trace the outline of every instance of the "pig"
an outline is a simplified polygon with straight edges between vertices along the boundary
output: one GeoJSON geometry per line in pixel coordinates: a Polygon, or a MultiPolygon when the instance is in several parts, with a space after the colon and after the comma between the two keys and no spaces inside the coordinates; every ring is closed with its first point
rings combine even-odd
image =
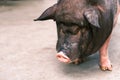
{"type": "Polygon", "coordinates": [[[41,16],[34,20],[35,21],[42,21],[51,19],[55,21],[57,26],[57,32],[58,38],[56,46],[57,53],[56,56],[59,61],[66,63],[71,63],[78,64],[84,61],[86,57],[95,53],[98,51],[99,51],[99,61],[100,69],[104,71],[111,71],[112,69],[112,65],[109,59],[108,51],[108,47],[112,32],[113,29],[117,21],[118,16],[119,12],[119,1],[117,0],[58,0],[57,3],[45,10],[41,15],[41,16]]]}

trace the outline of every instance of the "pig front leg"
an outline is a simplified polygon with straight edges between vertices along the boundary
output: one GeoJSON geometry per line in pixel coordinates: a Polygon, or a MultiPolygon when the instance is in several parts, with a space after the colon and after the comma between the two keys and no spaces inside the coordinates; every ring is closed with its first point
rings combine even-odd
{"type": "Polygon", "coordinates": [[[108,52],[108,47],[110,40],[111,36],[109,36],[109,37],[100,49],[99,51],[100,57],[100,66],[101,70],[106,71],[106,70],[111,71],[112,71],[112,67],[111,63],[109,59],[108,52]]]}

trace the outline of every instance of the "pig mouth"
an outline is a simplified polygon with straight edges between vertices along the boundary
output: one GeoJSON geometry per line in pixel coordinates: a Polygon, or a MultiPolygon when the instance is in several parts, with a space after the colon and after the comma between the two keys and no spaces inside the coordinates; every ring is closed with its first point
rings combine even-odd
{"type": "Polygon", "coordinates": [[[58,52],[56,56],[57,58],[60,62],[68,63],[71,63],[72,62],[69,57],[66,56],[63,52],[59,52],[59,54],[58,52]]]}
{"type": "Polygon", "coordinates": [[[67,56],[66,56],[64,52],[59,52],[56,56],[59,61],[65,63],[70,64],[70,63],[78,65],[78,64],[82,63],[87,59],[85,58],[80,57],[82,58],[78,57],[80,58],[74,58],[76,59],[72,60],[67,56]]]}

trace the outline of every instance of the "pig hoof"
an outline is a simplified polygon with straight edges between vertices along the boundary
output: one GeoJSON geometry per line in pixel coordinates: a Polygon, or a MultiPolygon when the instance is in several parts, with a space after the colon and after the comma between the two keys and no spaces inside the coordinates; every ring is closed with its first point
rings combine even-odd
{"type": "Polygon", "coordinates": [[[112,65],[108,66],[104,66],[100,65],[100,69],[103,71],[112,71],[112,65]]]}
{"type": "Polygon", "coordinates": [[[102,57],[100,60],[100,69],[104,71],[112,71],[112,66],[110,60],[109,61],[108,57],[102,57]]]}

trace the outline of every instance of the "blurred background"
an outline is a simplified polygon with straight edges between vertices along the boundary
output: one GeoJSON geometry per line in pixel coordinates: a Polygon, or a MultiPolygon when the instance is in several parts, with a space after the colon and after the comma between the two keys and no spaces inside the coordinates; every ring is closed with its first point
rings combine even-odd
{"type": "Polygon", "coordinates": [[[19,1],[19,2],[22,1],[27,1],[25,0],[0,0],[0,5],[3,6],[3,5],[6,6],[14,5],[15,3],[19,1]]]}

